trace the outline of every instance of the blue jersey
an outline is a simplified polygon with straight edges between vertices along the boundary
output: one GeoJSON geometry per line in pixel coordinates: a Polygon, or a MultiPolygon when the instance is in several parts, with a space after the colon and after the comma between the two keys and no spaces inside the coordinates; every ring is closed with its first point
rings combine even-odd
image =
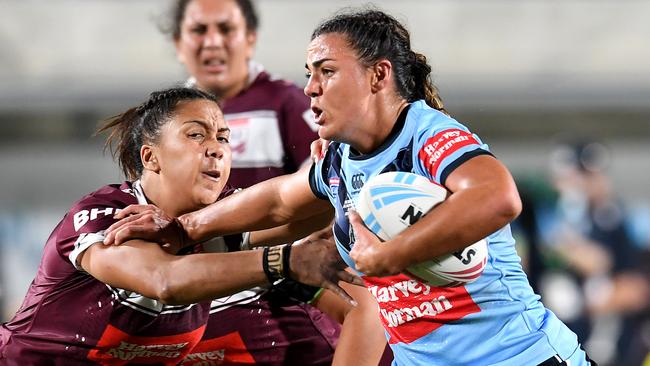
{"type": "MultiPolygon", "coordinates": [[[[486,238],[488,245],[488,260],[482,275],[474,282],[461,287],[445,288],[433,287],[401,275],[380,278],[364,276],[368,289],[378,300],[382,322],[397,365],[536,365],[556,355],[566,360],[580,350],[577,337],[550,311],[545,308],[529,285],[514,246],[514,241],[508,225],[486,238]]],[[[332,143],[325,157],[314,166],[310,174],[310,184],[317,197],[330,200],[335,209],[334,234],[339,252],[348,265],[354,268],[349,252],[354,242],[346,212],[357,203],[359,192],[365,181],[378,174],[390,171],[413,172],[443,185],[447,177],[455,168],[475,156],[490,154],[488,147],[464,126],[446,115],[429,107],[422,101],[417,101],[404,110],[386,141],[373,153],[365,155],[357,153],[348,144],[332,143]]]]}

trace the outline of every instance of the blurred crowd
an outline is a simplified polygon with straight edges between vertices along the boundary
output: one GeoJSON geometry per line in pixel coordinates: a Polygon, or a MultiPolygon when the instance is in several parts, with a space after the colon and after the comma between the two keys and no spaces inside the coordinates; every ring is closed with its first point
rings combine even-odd
{"type": "Polygon", "coordinates": [[[608,170],[612,152],[603,143],[589,141],[566,141],[557,144],[549,158],[549,167],[544,176],[533,179],[528,177],[519,179],[519,187],[524,205],[524,209],[515,226],[519,236],[520,252],[524,253],[525,264],[531,283],[546,305],[558,315],[576,333],[592,357],[602,365],[642,365],[650,353],[650,245],[648,239],[634,235],[634,213],[621,201],[608,170]]]}

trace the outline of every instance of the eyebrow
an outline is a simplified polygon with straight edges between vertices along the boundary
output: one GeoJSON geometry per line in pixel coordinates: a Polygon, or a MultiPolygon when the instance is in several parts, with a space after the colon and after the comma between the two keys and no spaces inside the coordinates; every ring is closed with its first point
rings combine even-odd
{"type": "MultiPolygon", "coordinates": [[[[324,59],[317,60],[312,63],[312,67],[317,68],[325,62],[327,61],[334,60],[331,58],[322,58],[324,59]]],[[[309,69],[309,67],[308,63],[305,63],[305,68],[308,69],[309,69]]]]}
{"type": "MultiPolygon", "coordinates": [[[[213,128],[211,125],[204,121],[198,120],[189,120],[182,123],[184,124],[191,123],[195,123],[200,125],[204,127],[204,128],[208,130],[212,130],[213,128]]],[[[228,132],[231,130],[227,127],[222,127],[218,129],[217,130],[218,133],[223,132],[228,132]]]]}

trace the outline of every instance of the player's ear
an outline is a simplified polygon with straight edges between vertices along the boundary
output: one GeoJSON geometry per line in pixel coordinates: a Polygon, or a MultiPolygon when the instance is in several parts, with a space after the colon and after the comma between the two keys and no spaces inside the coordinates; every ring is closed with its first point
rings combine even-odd
{"type": "Polygon", "coordinates": [[[391,79],[392,67],[392,63],[386,59],[382,59],[372,66],[371,73],[371,92],[376,93],[388,86],[391,79]]]}
{"type": "Polygon", "coordinates": [[[246,34],[246,44],[247,48],[246,53],[247,59],[250,60],[253,56],[255,47],[257,40],[257,33],[256,31],[248,30],[246,34]]]}
{"type": "Polygon", "coordinates": [[[157,173],[161,169],[157,157],[156,150],[153,146],[147,145],[143,145],[140,152],[140,156],[144,169],[157,173]]]}

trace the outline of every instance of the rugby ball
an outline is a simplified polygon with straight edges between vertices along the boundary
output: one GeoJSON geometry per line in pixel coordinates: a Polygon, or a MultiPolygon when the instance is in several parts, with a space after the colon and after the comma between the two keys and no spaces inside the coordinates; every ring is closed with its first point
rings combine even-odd
{"type": "MultiPolygon", "coordinates": [[[[448,193],[446,189],[422,176],[416,174],[404,172],[388,172],[371,177],[364,185],[360,191],[356,209],[367,227],[381,239],[387,241],[417,221],[446,199],[448,193]]],[[[417,280],[439,287],[450,287],[464,285],[478,279],[486,265],[488,253],[486,240],[482,239],[460,251],[417,264],[407,268],[403,273],[417,280]]]]}

